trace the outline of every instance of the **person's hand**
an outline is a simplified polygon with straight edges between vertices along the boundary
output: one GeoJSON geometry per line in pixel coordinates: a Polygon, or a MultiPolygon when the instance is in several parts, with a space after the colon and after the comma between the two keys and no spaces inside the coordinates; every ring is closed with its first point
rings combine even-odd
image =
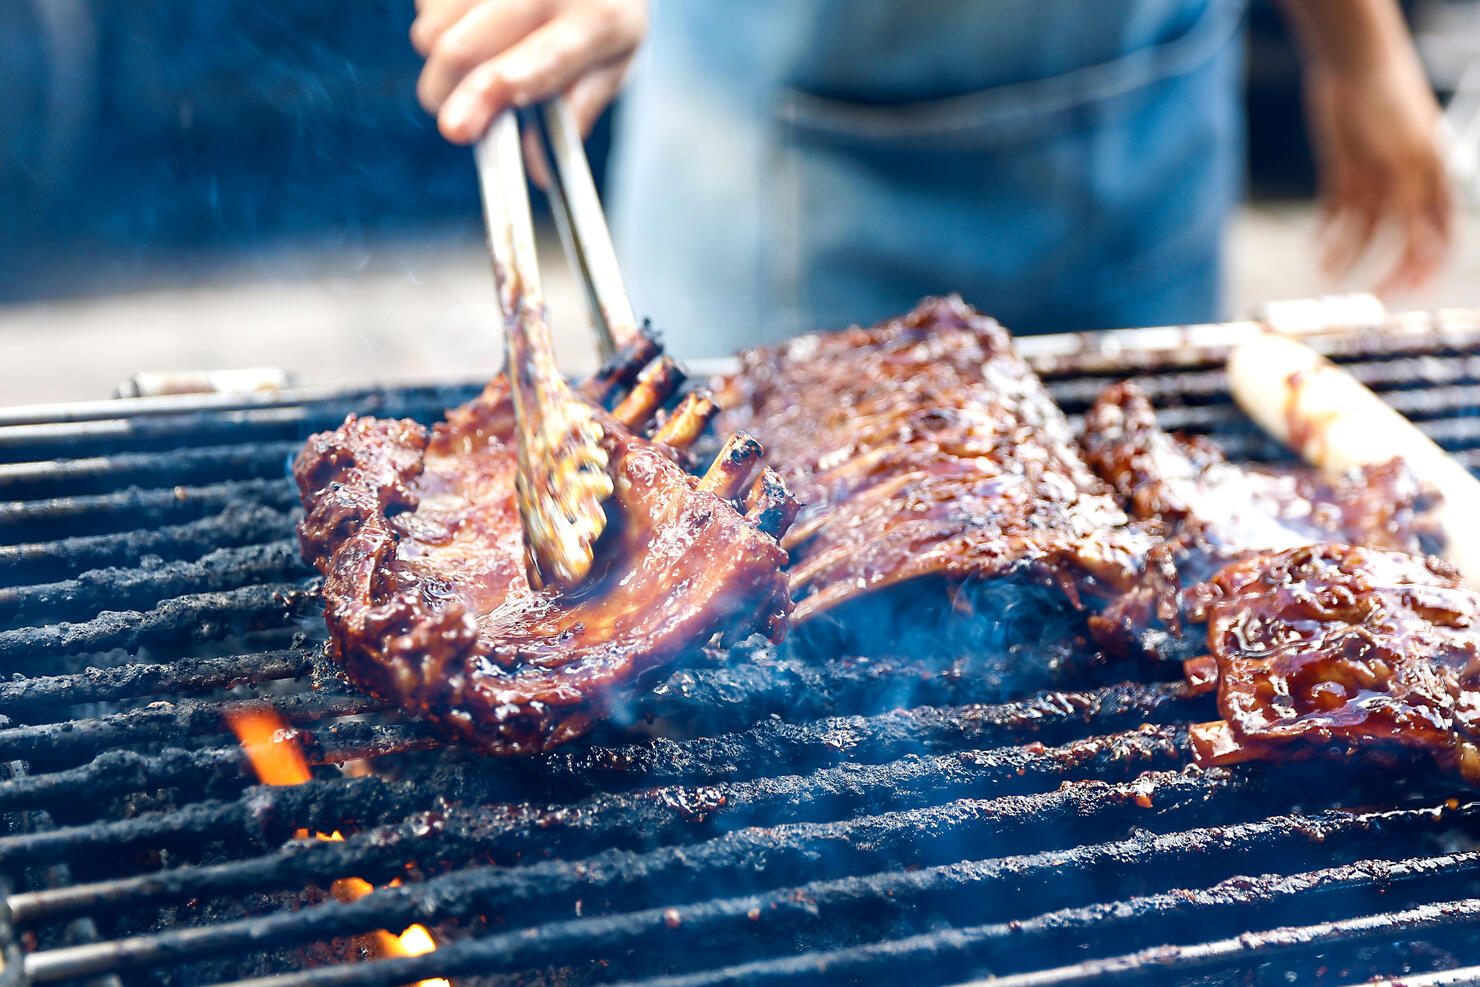
{"type": "Polygon", "coordinates": [[[1396,262],[1375,288],[1379,294],[1415,289],[1430,281],[1441,267],[1453,238],[1454,208],[1439,133],[1440,109],[1415,58],[1397,57],[1385,59],[1375,70],[1341,71],[1319,63],[1308,68],[1306,80],[1307,105],[1323,200],[1322,265],[1332,278],[1345,278],[1371,247],[1380,232],[1391,231],[1398,244],[1396,262]]]}
{"type": "Polygon", "coordinates": [[[584,135],[618,91],[622,77],[647,28],[647,0],[417,0],[417,16],[411,28],[411,44],[427,60],[416,87],[420,103],[437,118],[440,133],[455,143],[469,144],[479,139],[499,112],[565,93],[584,135]]]}

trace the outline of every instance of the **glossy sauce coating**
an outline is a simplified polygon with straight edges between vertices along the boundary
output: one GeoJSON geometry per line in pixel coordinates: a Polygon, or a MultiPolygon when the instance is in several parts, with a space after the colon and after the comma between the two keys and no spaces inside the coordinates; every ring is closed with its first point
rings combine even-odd
{"type": "Polygon", "coordinates": [[[721,430],[750,430],[767,446],[770,460],[805,507],[784,542],[791,553],[790,582],[796,621],[804,621],[847,601],[930,575],[957,582],[1019,573],[1059,586],[1077,602],[1081,594],[1111,596],[1136,581],[1149,541],[1143,533],[1126,528],[1127,517],[1081,460],[1064,417],[996,322],[975,312],[957,297],[928,299],[907,315],[875,326],[807,336],[741,354],[742,370],[718,388],[721,430]]]}
{"type": "Polygon", "coordinates": [[[351,679],[488,753],[507,754],[547,749],[578,735],[622,703],[645,677],[722,631],[735,638],[757,630],[779,637],[789,609],[780,544],[727,500],[705,491],[673,461],[671,450],[635,435],[599,410],[614,486],[608,531],[598,544],[592,576],[571,595],[530,587],[514,487],[513,415],[506,381],[498,377],[475,401],[453,411],[430,433],[414,422],[351,418],[337,430],[312,437],[294,465],[307,517],[299,526],[304,553],[325,575],[326,621],[336,654],[351,679]]]}
{"type": "Polygon", "coordinates": [[[1203,763],[1226,764],[1249,758],[1308,753],[1316,748],[1421,750],[1474,786],[1480,783],[1480,597],[1463,586],[1455,570],[1442,560],[1359,547],[1321,545],[1256,556],[1228,566],[1192,592],[1193,617],[1207,622],[1207,643],[1218,670],[1218,705],[1224,721],[1194,728],[1194,750],[1203,763]]]}

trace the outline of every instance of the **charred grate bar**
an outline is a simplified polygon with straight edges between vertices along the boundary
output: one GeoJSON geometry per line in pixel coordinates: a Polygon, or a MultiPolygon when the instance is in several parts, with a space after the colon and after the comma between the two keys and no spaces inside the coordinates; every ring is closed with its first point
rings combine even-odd
{"type": "MultiPolygon", "coordinates": [[[[1439,984],[1480,963],[1480,860],[1473,848],[1480,810],[1448,779],[1264,764],[1203,773],[1190,767],[1185,728],[1213,711],[1162,669],[1102,666],[1001,677],[970,660],[804,658],[765,649],[698,656],[591,741],[527,759],[486,761],[449,748],[427,728],[346,687],[323,652],[316,581],[297,559],[286,460],[308,432],[336,424],[347,411],[433,418],[478,390],[461,385],[245,398],[167,399],[0,413],[0,662],[0,760],[14,767],[0,782],[0,983],[388,985],[447,975],[511,982],[678,984],[957,981],[990,975],[1008,983],[1294,980],[1344,985],[1390,975],[1439,984]],[[314,776],[293,787],[261,787],[226,722],[232,709],[271,705],[314,776]],[[438,947],[425,955],[363,959],[367,933],[426,924],[438,947]],[[352,876],[375,886],[356,900],[338,900],[330,887],[352,876]]],[[[1320,342],[1465,461],[1480,466],[1480,321],[1443,317],[1393,333],[1320,342]]],[[[1047,352],[1031,358],[1066,411],[1079,413],[1111,378],[1135,377],[1159,405],[1164,425],[1213,435],[1238,457],[1283,456],[1232,407],[1216,351],[1192,359],[1122,346],[1080,360],[1047,352]]]]}
{"type": "Polygon", "coordinates": [[[105,610],[89,620],[0,631],[0,658],[31,666],[43,665],[53,659],[120,648],[130,650],[179,642],[217,640],[229,634],[282,626],[286,617],[315,617],[323,610],[310,579],[299,582],[273,582],[216,592],[193,593],[166,599],[147,610],[105,610]]]}
{"type": "Polygon", "coordinates": [[[233,504],[254,504],[291,512],[297,505],[297,492],[279,477],[200,486],[130,487],[109,493],[88,496],[0,502],[0,532],[6,539],[5,558],[16,558],[43,552],[80,565],[81,559],[74,559],[66,542],[89,535],[122,534],[147,537],[152,526],[185,522],[216,516],[233,504]]]}
{"type": "MultiPolygon", "coordinates": [[[[1234,886],[1129,898],[1115,910],[1092,905],[1005,923],[967,927],[833,956],[759,962],[743,968],[656,980],[660,983],[751,983],[848,974],[847,964],[860,962],[868,968],[885,953],[896,975],[925,958],[934,970],[948,964],[964,970],[979,962],[1006,969],[1034,956],[1046,957],[1087,933],[1143,939],[1162,926],[1205,919],[1210,912],[1309,908],[1313,898],[1335,896],[1378,880],[1398,892],[1409,882],[1432,881],[1441,867],[1463,880],[1475,872],[1480,863],[1473,854],[1436,858],[1421,865],[1375,861],[1286,877],[1239,879],[1234,886]]],[[[937,872],[813,883],[797,889],[585,920],[571,920],[448,946],[446,955],[368,970],[338,969],[327,978],[314,973],[274,977],[267,983],[307,985],[327,982],[394,985],[443,972],[474,974],[497,968],[525,969],[578,957],[595,959],[630,948],[634,940],[656,949],[676,930],[705,937],[707,948],[744,950],[754,936],[791,932],[822,922],[834,928],[877,922],[880,901],[886,910],[904,912],[920,906],[915,895],[937,872]]],[[[1137,966],[1179,971],[1222,962],[1256,950],[1292,952],[1327,943],[1480,923],[1480,899],[1467,899],[1301,927],[1281,927],[1250,936],[1181,947],[1151,947],[1141,953],[1003,979],[1010,983],[1064,983],[1134,973],[1137,966]]],[[[103,947],[79,946],[57,951],[33,972],[40,981],[60,979],[56,974],[96,973],[107,969],[102,957],[132,966],[191,948],[189,931],[167,944],[122,942],[103,947]]],[[[394,916],[397,922],[434,918],[409,889],[376,892],[389,900],[363,899],[347,910],[364,914],[360,924],[369,929],[394,916]]],[[[317,916],[306,914],[291,929],[297,936],[328,937],[334,928],[315,928],[317,916]]],[[[235,930],[237,948],[250,948],[262,940],[252,928],[235,930]]]]}
{"type": "Polygon", "coordinates": [[[219,513],[188,522],[119,533],[66,538],[60,541],[0,547],[0,570],[8,583],[18,588],[46,582],[60,581],[104,568],[123,567],[147,554],[168,561],[198,558],[214,550],[269,542],[291,528],[292,520],[286,508],[246,501],[230,503],[219,513]]]}
{"type": "Polygon", "coordinates": [[[294,455],[302,443],[287,441],[170,450],[154,453],[131,453],[81,459],[47,460],[0,465],[0,496],[22,500],[54,496],[105,493],[123,485],[156,486],[184,483],[205,483],[239,479],[271,478],[282,475],[284,463],[294,455]]]}
{"type": "MultiPolygon", "coordinates": [[[[956,751],[1033,736],[1041,743],[1095,729],[1107,730],[1187,716],[1203,704],[1184,699],[1185,689],[1179,682],[1165,687],[1118,687],[1087,693],[1049,693],[1024,702],[949,708],[923,707],[868,717],[838,717],[799,725],[773,718],[742,733],[680,742],[661,740],[537,756],[508,769],[523,795],[555,799],[671,782],[711,782],[773,773],[802,771],[853,761],[877,763],[916,754],[956,751]]],[[[239,746],[165,747],[155,752],[121,749],[125,745],[177,743],[201,732],[220,733],[224,709],[236,703],[187,700],[162,709],[144,708],[107,716],[0,729],[0,748],[40,759],[81,762],[77,767],[0,783],[0,807],[43,805],[55,800],[130,790],[129,786],[221,781],[223,773],[235,777],[245,762],[239,746]]],[[[298,728],[294,734],[312,764],[337,764],[355,758],[439,746],[434,734],[418,723],[367,723],[359,716],[386,706],[357,696],[328,697],[321,693],[286,697],[274,703],[277,714],[298,728]],[[330,715],[355,718],[325,723],[330,715]]],[[[205,661],[185,674],[171,674],[172,666],[144,666],[36,680],[41,703],[75,682],[79,695],[133,696],[167,692],[187,683],[213,687],[235,681],[244,673],[240,660],[205,661]]],[[[267,654],[251,674],[264,682],[312,673],[315,656],[302,650],[267,654]]],[[[9,693],[0,690],[0,710],[16,704],[25,684],[9,683],[9,693]]]]}
{"type": "Polygon", "coordinates": [[[602,848],[639,849],[684,841],[713,830],[764,825],[767,820],[838,826],[898,807],[907,812],[951,804],[954,820],[970,820],[1005,839],[1030,826],[1034,814],[1069,827],[1098,827],[1098,817],[1152,820],[1170,805],[1215,801],[1233,791],[1251,792],[1251,784],[1220,777],[1156,777],[1154,811],[1151,796],[1126,787],[1139,771],[1172,765],[1186,752],[1185,738],[1164,727],[1143,733],[1119,735],[1048,750],[1013,748],[820,769],[808,775],[771,776],[743,782],[668,786],[627,793],[603,793],[565,804],[497,803],[502,780],[474,767],[458,766],[422,779],[386,783],[370,778],[317,780],[295,786],[248,789],[238,800],[197,802],[181,809],[55,829],[21,837],[0,837],[0,867],[35,865],[107,854],[172,839],[198,842],[229,837],[265,846],[285,839],[297,828],[328,832],[340,818],[356,818],[371,826],[407,817],[429,802],[492,806],[462,819],[477,826],[478,846],[493,859],[516,859],[527,854],[594,852],[602,848]],[[1115,779],[1074,781],[1049,793],[1031,794],[1077,777],[1115,779]]]}
{"type": "Polygon", "coordinates": [[[89,619],[105,608],[114,609],[151,607],[165,600],[190,593],[237,589],[265,582],[307,577],[312,571],[300,560],[296,543],[284,538],[263,544],[215,549],[196,560],[151,564],[146,567],[97,569],[73,579],[0,590],[0,627],[23,627],[44,620],[53,621],[89,619]]]}
{"type": "Polygon", "coordinates": [[[153,401],[105,402],[92,416],[70,421],[48,420],[19,420],[22,416],[0,410],[0,462],[25,462],[56,456],[104,455],[277,440],[301,440],[310,432],[337,425],[349,413],[387,417],[423,417],[440,415],[441,410],[470,400],[483,385],[340,391],[310,405],[298,402],[242,408],[221,407],[207,412],[205,399],[157,399],[153,401]],[[152,404],[166,408],[153,414],[119,410],[152,404]]]}

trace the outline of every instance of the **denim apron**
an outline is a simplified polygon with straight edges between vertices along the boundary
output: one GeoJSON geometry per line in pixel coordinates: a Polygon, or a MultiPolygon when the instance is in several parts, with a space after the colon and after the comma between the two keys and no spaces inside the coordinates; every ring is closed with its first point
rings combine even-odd
{"type": "Polygon", "coordinates": [[[906,310],[922,295],[955,291],[1020,334],[1207,320],[1220,315],[1221,237],[1243,181],[1240,103],[1240,0],[655,0],[652,30],[618,112],[609,186],[614,230],[635,309],[650,318],[680,357],[712,356],[806,331],[874,321],[906,310]]]}

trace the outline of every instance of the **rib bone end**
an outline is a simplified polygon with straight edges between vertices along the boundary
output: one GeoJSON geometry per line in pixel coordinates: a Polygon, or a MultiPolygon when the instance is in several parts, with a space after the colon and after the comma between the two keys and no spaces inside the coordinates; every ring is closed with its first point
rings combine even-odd
{"type": "Polygon", "coordinates": [[[751,488],[746,501],[746,516],[761,531],[779,540],[789,528],[800,508],[800,504],[792,495],[780,475],[770,467],[765,467],[751,488]]]}
{"type": "Polygon", "coordinates": [[[763,452],[763,447],[754,437],[743,431],[733,435],[728,439],[711,465],[698,483],[698,488],[710,492],[723,499],[733,499],[744,489],[746,482],[763,452]]]}

